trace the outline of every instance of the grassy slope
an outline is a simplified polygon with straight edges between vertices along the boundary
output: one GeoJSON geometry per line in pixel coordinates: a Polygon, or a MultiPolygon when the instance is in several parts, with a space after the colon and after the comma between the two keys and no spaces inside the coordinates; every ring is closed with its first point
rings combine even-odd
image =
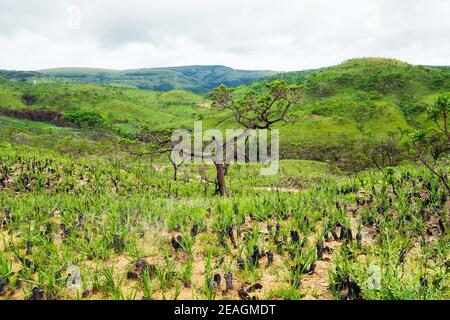
{"type": "MultiPolygon", "coordinates": [[[[297,117],[296,123],[280,124],[282,143],[302,147],[312,147],[316,145],[347,143],[360,138],[364,135],[370,137],[380,137],[391,131],[416,127],[426,127],[434,125],[426,117],[426,107],[432,104],[438,93],[450,90],[450,72],[444,68],[438,69],[411,65],[395,60],[370,58],[350,60],[338,66],[309,71],[280,74],[236,89],[236,96],[241,95],[250,89],[262,90],[265,82],[276,79],[283,79],[290,83],[303,83],[307,88],[306,95],[302,101],[291,110],[297,117]]],[[[203,114],[204,126],[224,128],[235,126],[230,113],[215,113],[210,111],[203,114]]]]}
{"type": "MultiPolygon", "coordinates": [[[[283,79],[290,83],[303,83],[307,88],[306,95],[302,102],[293,109],[298,118],[295,124],[282,125],[281,130],[286,143],[290,143],[303,145],[319,143],[326,143],[332,139],[346,141],[357,138],[364,134],[373,137],[379,136],[401,128],[419,127],[432,125],[425,117],[426,107],[432,103],[437,94],[450,89],[450,72],[446,69],[438,69],[411,65],[395,60],[370,58],[350,60],[338,66],[305,72],[295,72],[277,75],[276,79],[283,79]]],[[[241,94],[250,88],[258,90],[262,88],[264,83],[260,81],[237,89],[237,94],[241,94]]]]}
{"type": "Polygon", "coordinates": [[[85,130],[69,128],[63,128],[41,122],[31,121],[0,116],[0,143],[8,142],[14,145],[20,145],[33,147],[46,153],[52,151],[59,153],[77,155],[95,155],[116,153],[120,148],[120,139],[118,136],[104,132],[96,132],[89,130],[85,130]]]}
{"type": "MultiPolygon", "coordinates": [[[[77,298],[56,275],[67,276],[67,265],[79,265],[84,285],[90,290],[88,299],[116,299],[130,297],[173,298],[173,292],[181,287],[181,298],[209,298],[206,281],[214,273],[232,272],[236,289],[225,293],[218,289],[216,298],[238,299],[237,290],[242,284],[260,282],[264,288],[250,294],[261,299],[327,299],[340,297],[343,279],[349,279],[360,287],[365,299],[448,299],[448,233],[439,231],[438,218],[447,219],[448,203],[443,204],[443,191],[430,173],[415,169],[396,168],[397,196],[391,195],[386,176],[370,171],[348,179],[335,173],[331,165],[308,161],[282,161],[280,176],[267,178],[256,175],[257,165],[232,166],[227,181],[231,196],[227,200],[212,196],[214,186],[197,182],[195,170],[173,183],[170,168],[161,170],[129,155],[119,159],[117,137],[90,130],[57,127],[44,123],[0,117],[0,155],[3,175],[8,171],[6,187],[0,193],[1,212],[10,207],[13,219],[7,220],[0,238],[0,259],[3,264],[0,277],[11,277],[4,297],[12,299],[29,299],[33,286],[42,289],[47,299],[77,298]],[[325,254],[325,260],[315,260],[316,240],[338,224],[352,228],[353,236],[361,230],[363,244],[329,240],[324,244],[334,250],[325,254]],[[236,264],[237,258],[250,256],[255,245],[275,252],[275,264],[267,268],[265,259],[258,268],[248,267],[241,271],[236,264]],[[299,230],[306,247],[293,249],[299,259],[292,259],[292,245],[280,245],[273,238],[265,236],[266,224],[280,223],[280,239],[290,239],[290,230],[299,230]],[[128,279],[127,273],[141,257],[155,266],[159,274],[149,280],[151,289],[140,280],[128,279]],[[233,249],[228,238],[223,249],[219,244],[220,234],[230,226],[237,226],[247,237],[238,237],[238,249],[233,249]],[[371,266],[381,266],[383,286],[378,290],[370,286],[371,266]],[[170,244],[170,237],[179,235],[188,240],[185,252],[175,253],[170,244]],[[304,261],[317,264],[315,275],[299,274],[297,266],[304,261]],[[262,187],[309,189],[302,192],[269,192],[262,187]],[[193,239],[189,236],[194,224],[209,227],[193,239]],[[68,149],[89,155],[91,159],[63,155],[68,149]],[[22,260],[27,240],[34,246],[26,261],[22,260]],[[24,189],[23,171],[31,178],[30,190],[24,189]],[[337,202],[344,208],[357,210],[346,214],[335,207],[337,202]],[[48,161],[52,161],[46,171],[33,170],[48,161]],[[212,273],[205,272],[208,259],[212,259],[212,273]],[[118,250],[115,238],[124,241],[124,247],[118,250]],[[193,283],[187,289],[182,282],[186,278],[193,283]],[[404,249],[407,255],[403,263],[399,263],[404,249]],[[60,222],[69,229],[63,231],[60,222]],[[110,149],[106,156],[101,154],[110,149]]],[[[381,116],[394,128],[399,122],[409,127],[425,116],[421,107],[416,113],[401,103],[417,106],[419,101],[430,104],[439,90],[448,90],[448,78],[435,87],[436,76],[409,79],[394,90],[383,86],[370,90],[360,85],[372,85],[361,77],[351,85],[340,85],[346,65],[308,74],[288,75],[294,77],[304,77],[310,87],[303,106],[295,108],[300,118],[295,125],[282,126],[283,138],[293,142],[301,132],[301,142],[309,135],[325,142],[329,132],[357,136],[363,128],[383,133],[381,116]],[[408,83],[418,85],[415,90],[408,83]]],[[[89,85],[55,85],[43,84],[31,87],[39,98],[35,107],[49,107],[64,111],[75,108],[100,110],[104,115],[134,121],[139,117],[149,117],[157,126],[187,123],[199,115],[195,103],[203,101],[201,97],[183,92],[159,93],[89,85]],[[173,119],[158,118],[162,114],[173,119]]],[[[20,94],[29,88],[23,84],[2,82],[0,86],[0,106],[23,107],[20,94]]],[[[224,127],[232,124],[228,113],[202,112],[206,126],[224,127]]],[[[381,60],[379,67],[366,60],[367,65],[351,66],[348,71],[354,78],[379,69],[388,70],[381,60]]],[[[399,69],[400,74],[407,76],[407,70],[399,69]]]]}

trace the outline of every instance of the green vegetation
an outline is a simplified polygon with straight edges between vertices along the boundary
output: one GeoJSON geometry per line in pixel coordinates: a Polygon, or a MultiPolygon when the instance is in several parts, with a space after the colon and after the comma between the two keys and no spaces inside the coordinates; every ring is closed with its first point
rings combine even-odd
{"type": "Polygon", "coordinates": [[[254,71],[236,70],[228,67],[220,66],[184,66],[182,67],[175,67],[143,69],[119,71],[115,70],[79,68],[64,68],[45,70],[40,71],[45,75],[61,79],[67,79],[72,81],[105,84],[132,87],[141,89],[161,91],[182,90],[190,91],[198,93],[205,93],[222,84],[233,87],[254,81],[277,73],[273,71],[254,71]]]}
{"type": "MultiPolygon", "coordinates": [[[[450,70],[445,68],[436,68],[410,65],[396,60],[369,58],[350,60],[338,66],[316,70],[280,74],[236,88],[236,96],[243,95],[250,90],[262,91],[267,80],[282,79],[291,84],[302,84],[306,87],[305,95],[299,104],[292,107],[291,112],[296,120],[274,126],[281,130],[282,153],[285,158],[304,159],[330,162],[344,169],[359,167],[364,168],[369,165],[358,160],[355,154],[360,153],[368,139],[373,142],[383,139],[388,132],[399,133],[419,128],[428,129],[436,124],[427,118],[427,108],[432,105],[438,94],[447,90],[450,86],[450,70]]],[[[75,111],[97,112],[104,118],[106,125],[125,134],[134,134],[138,129],[140,123],[146,122],[155,129],[182,127],[192,128],[193,120],[202,120],[205,128],[217,127],[221,129],[238,126],[231,112],[216,111],[209,108],[208,97],[182,91],[159,92],[90,84],[37,83],[37,84],[6,81],[0,82],[0,107],[25,107],[24,94],[32,95],[37,100],[28,107],[37,108],[50,108],[64,112],[75,111]]]]}
{"type": "MultiPolygon", "coordinates": [[[[435,125],[427,117],[427,108],[433,104],[436,97],[450,88],[450,70],[410,65],[396,60],[369,58],[349,60],[340,65],[328,68],[303,72],[292,72],[278,75],[268,79],[281,79],[291,83],[304,85],[307,91],[299,106],[292,108],[297,120],[293,123],[280,125],[284,155],[289,158],[299,158],[326,161],[339,164],[342,168],[364,165],[356,162],[355,154],[360,153],[366,139],[374,141],[382,139],[389,132],[398,133],[415,128],[427,129],[435,125]],[[336,157],[342,158],[336,162],[336,157]]],[[[243,95],[248,89],[261,90],[265,82],[260,81],[237,89],[243,95]]]]}
{"type": "Polygon", "coordinates": [[[198,182],[196,168],[185,172],[177,182],[171,181],[171,170],[129,157],[90,158],[65,156],[49,151],[44,154],[38,149],[3,143],[0,147],[2,164],[0,194],[1,221],[0,246],[0,277],[4,285],[0,292],[2,299],[213,299],[246,299],[263,298],[280,299],[449,299],[448,197],[437,179],[426,170],[408,166],[380,173],[371,171],[351,177],[330,174],[326,165],[293,161],[283,163],[283,170],[278,179],[255,178],[255,170],[246,166],[233,166],[229,175],[229,197],[225,199],[214,196],[214,187],[198,182]],[[310,181],[303,191],[281,188],[292,176],[298,179],[309,176],[310,181]],[[225,284],[225,275],[232,278],[231,283],[225,284]]]}
{"type": "Polygon", "coordinates": [[[43,109],[54,110],[65,114],[66,119],[76,122],[74,118],[79,118],[80,116],[98,119],[90,125],[107,126],[125,133],[132,133],[137,127],[139,122],[147,122],[153,126],[164,126],[168,124],[188,120],[192,121],[198,116],[198,112],[205,109],[201,105],[205,102],[204,98],[192,93],[181,91],[160,92],[87,84],[39,83],[35,84],[7,81],[0,82],[0,108],[27,108],[32,110],[43,109]]]}
{"type": "Polygon", "coordinates": [[[267,85],[267,79],[231,89],[222,87],[209,96],[178,90],[162,92],[101,84],[108,81],[92,80],[99,72],[114,73],[107,70],[81,70],[92,75],[81,81],[93,83],[64,82],[32,73],[2,72],[0,78],[0,299],[340,299],[344,300],[377,299],[449,299],[449,212],[450,142],[448,131],[450,73],[448,68],[412,66],[399,61],[382,59],[357,59],[329,68],[276,75],[268,80],[279,80],[267,85]],[[237,126],[237,121],[247,128],[253,127],[235,114],[256,117],[261,121],[277,119],[289,102],[292,116],[274,126],[281,131],[282,162],[277,176],[259,176],[260,164],[235,164],[226,169],[226,197],[218,197],[215,179],[218,169],[213,165],[180,165],[174,178],[174,168],[165,155],[153,151],[167,145],[153,136],[154,132],[170,133],[173,128],[192,128],[193,120],[203,120],[203,127],[224,129],[237,126]],[[275,112],[264,117],[263,111],[282,88],[305,88],[300,99],[275,99],[275,112]],[[231,91],[235,99],[233,104],[228,104],[231,91]]]}

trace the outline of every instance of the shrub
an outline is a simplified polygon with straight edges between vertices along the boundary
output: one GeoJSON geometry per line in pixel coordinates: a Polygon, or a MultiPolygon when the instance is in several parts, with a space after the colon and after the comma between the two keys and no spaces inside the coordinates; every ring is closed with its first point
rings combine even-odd
{"type": "Polygon", "coordinates": [[[75,112],[70,112],[64,115],[64,121],[74,124],[77,126],[82,127],[102,127],[105,125],[105,121],[102,115],[97,112],[93,111],[73,111],[75,112]]]}
{"type": "Polygon", "coordinates": [[[37,98],[33,93],[29,92],[25,92],[22,96],[22,102],[28,106],[29,106],[33,105],[37,100],[37,98]]]}

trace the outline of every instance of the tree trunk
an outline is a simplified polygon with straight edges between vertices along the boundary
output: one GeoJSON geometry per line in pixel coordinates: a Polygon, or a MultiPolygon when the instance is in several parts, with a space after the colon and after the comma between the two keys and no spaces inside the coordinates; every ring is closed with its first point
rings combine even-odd
{"type": "Polygon", "coordinates": [[[223,164],[216,164],[215,167],[216,167],[217,177],[218,190],[221,197],[225,197],[226,195],[225,175],[225,169],[223,164]]]}
{"type": "Polygon", "coordinates": [[[171,161],[173,168],[173,179],[176,183],[177,179],[178,167],[176,163],[172,161],[171,161]]]}

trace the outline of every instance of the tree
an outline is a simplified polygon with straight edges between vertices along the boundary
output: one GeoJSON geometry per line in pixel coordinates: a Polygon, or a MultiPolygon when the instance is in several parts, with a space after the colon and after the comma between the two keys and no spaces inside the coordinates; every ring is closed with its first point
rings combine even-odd
{"type": "Polygon", "coordinates": [[[22,96],[22,100],[27,106],[31,106],[32,105],[37,101],[37,97],[30,91],[26,91],[22,96]]]}
{"type": "MultiPolygon", "coordinates": [[[[222,110],[228,110],[232,112],[236,122],[244,128],[243,133],[224,142],[216,141],[216,155],[222,155],[222,150],[227,150],[227,146],[248,138],[252,131],[258,129],[270,129],[275,124],[282,121],[288,121],[288,114],[291,107],[300,100],[303,91],[303,87],[298,85],[289,85],[284,81],[277,80],[265,85],[265,90],[261,92],[249,91],[240,99],[234,98],[234,90],[223,85],[213,90],[211,96],[213,109],[222,110]]],[[[224,197],[227,194],[225,182],[225,177],[229,168],[230,162],[222,157],[210,157],[214,163],[216,171],[216,178],[219,194],[224,197]]],[[[230,155],[225,156],[230,157],[230,155]]]]}
{"type": "Polygon", "coordinates": [[[433,119],[441,132],[445,134],[448,142],[450,145],[450,132],[449,128],[450,106],[450,91],[449,93],[445,93],[438,96],[433,106],[432,106],[427,109],[429,118],[433,119]]]}
{"type": "Polygon", "coordinates": [[[410,134],[405,140],[405,142],[409,149],[410,154],[413,156],[414,160],[421,162],[432,174],[439,178],[446,190],[450,195],[450,186],[448,174],[448,164],[450,152],[450,134],[449,129],[450,101],[450,93],[445,93],[438,96],[434,104],[428,108],[428,117],[436,122],[437,129],[429,130],[417,130],[410,134]]]}
{"type": "Polygon", "coordinates": [[[145,155],[167,154],[173,169],[173,180],[177,182],[178,176],[178,171],[184,161],[176,161],[171,155],[172,151],[174,147],[179,141],[172,141],[172,131],[169,129],[153,130],[147,125],[143,125],[135,136],[135,140],[136,139],[146,144],[148,152],[133,153],[141,157],[145,155]]]}

